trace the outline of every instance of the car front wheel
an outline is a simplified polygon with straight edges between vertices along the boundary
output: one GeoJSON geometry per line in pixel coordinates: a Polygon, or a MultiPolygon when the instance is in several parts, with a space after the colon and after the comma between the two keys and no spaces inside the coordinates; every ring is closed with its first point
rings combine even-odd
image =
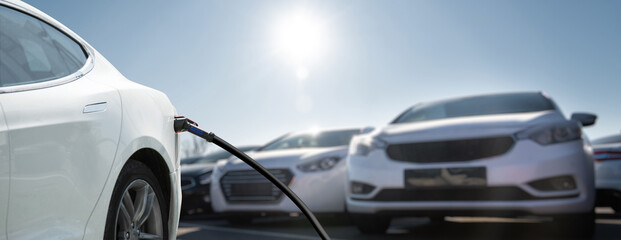
{"type": "Polygon", "coordinates": [[[104,239],[121,239],[125,240],[144,239],[168,239],[167,218],[167,205],[165,201],[159,184],[154,175],[146,165],[140,162],[133,160],[129,160],[122,170],[116,183],[109,207],[104,236],[104,239]]]}

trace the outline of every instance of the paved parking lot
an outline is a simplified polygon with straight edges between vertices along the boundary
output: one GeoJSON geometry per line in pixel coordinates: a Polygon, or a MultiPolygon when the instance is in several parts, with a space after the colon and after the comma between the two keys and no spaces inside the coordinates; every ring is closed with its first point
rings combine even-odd
{"type": "MultiPolygon", "coordinates": [[[[478,218],[458,217],[449,217],[443,222],[431,222],[426,218],[403,218],[394,220],[386,235],[362,235],[353,225],[329,219],[322,219],[322,224],[333,239],[453,239],[558,239],[546,223],[531,219],[478,218]]],[[[290,218],[286,217],[276,217],[257,219],[250,225],[240,226],[234,226],[221,219],[203,216],[183,219],[180,225],[178,239],[188,240],[217,239],[319,239],[310,225],[303,217],[290,218]]],[[[597,208],[596,233],[593,239],[603,240],[621,239],[621,214],[614,214],[611,208],[597,208]]]]}

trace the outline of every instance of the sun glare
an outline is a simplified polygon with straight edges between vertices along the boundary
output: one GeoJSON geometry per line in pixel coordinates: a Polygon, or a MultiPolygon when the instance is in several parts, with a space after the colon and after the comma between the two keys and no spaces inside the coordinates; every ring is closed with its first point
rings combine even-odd
{"type": "Polygon", "coordinates": [[[311,61],[319,57],[319,55],[325,51],[327,34],[326,35],[325,23],[319,18],[307,10],[302,9],[294,11],[280,19],[276,26],[275,37],[275,44],[281,54],[285,55],[288,59],[300,65],[308,64],[311,61]]]}
{"type": "Polygon", "coordinates": [[[317,135],[320,131],[320,130],[319,126],[315,125],[313,126],[309,129],[309,133],[314,136],[315,135],[317,135]]]}

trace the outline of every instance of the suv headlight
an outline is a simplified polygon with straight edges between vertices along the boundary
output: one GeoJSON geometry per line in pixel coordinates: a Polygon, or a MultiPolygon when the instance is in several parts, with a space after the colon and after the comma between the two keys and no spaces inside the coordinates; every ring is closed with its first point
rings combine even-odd
{"type": "Polygon", "coordinates": [[[518,139],[530,139],[542,145],[546,145],[571,141],[581,139],[581,127],[577,122],[571,121],[563,124],[551,125],[546,127],[530,129],[523,132],[518,133],[517,136],[518,139]]]}
{"type": "Polygon", "coordinates": [[[298,169],[304,172],[308,172],[323,171],[331,169],[340,161],[340,157],[328,157],[316,160],[307,163],[301,164],[297,166],[298,169]]]}
{"type": "Polygon", "coordinates": [[[201,185],[205,185],[211,183],[211,179],[212,171],[208,171],[210,172],[207,172],[198,176],[197,178],[197,182],[201,185]]]}
{"type": "Polygon", "coordinates": [[[373,150],[378,149],[383,149],[387,146],[386,142],[376,137],[372,137],[367,135],[358,136],[353,138],[351,142],[349,150],[349,154],[353,155],[366,156],[373,150]]]}

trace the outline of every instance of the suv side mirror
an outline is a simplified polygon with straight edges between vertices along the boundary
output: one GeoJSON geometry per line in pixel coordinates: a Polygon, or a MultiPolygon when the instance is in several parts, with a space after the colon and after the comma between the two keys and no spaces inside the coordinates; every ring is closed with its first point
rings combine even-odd
{"type": "Polygon", "coordinates": [[[597,117],[595,114],[583,113],[573,113],[571,116],[571,120],[575,120],[581,123],[583,127],[584,126],[590,126],[595,124],[597,117]]]}

